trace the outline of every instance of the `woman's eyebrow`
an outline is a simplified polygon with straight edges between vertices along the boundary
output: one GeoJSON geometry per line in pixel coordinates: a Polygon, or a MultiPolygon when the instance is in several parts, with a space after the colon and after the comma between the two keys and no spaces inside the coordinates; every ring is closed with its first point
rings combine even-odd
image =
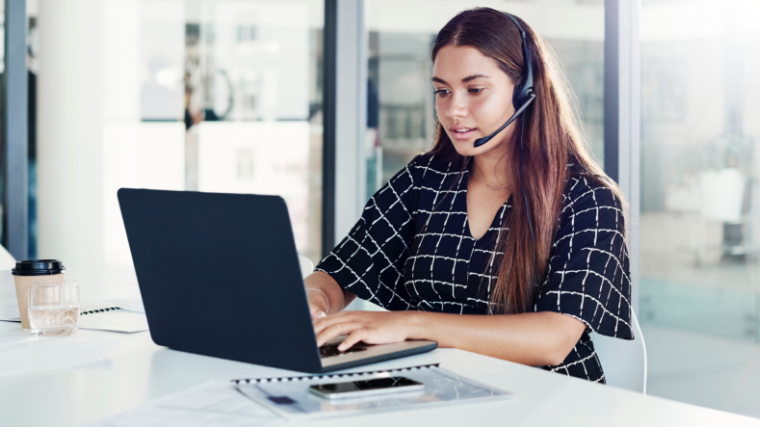
{"type": "Polygon", "coordinates": [[[471,81],[478,78],[488,78],[488,76],[486,75],[480,74],[476,74],[474,75],[473,75],[463,78],[462,81],[464,83],[471,81]]]}
{"type": "MultiPolygon", "coordinates": [[[[466,83],[475,79],[480,78],[488,78],[489,76],[481,74],[476,74],[463,78],[461,82],[466,83]]],[[[447,85],[448,85],[448,83],[442,79],[439,78],[434,76],[433,78],[432,76],[432,81],[447,85]]]]}

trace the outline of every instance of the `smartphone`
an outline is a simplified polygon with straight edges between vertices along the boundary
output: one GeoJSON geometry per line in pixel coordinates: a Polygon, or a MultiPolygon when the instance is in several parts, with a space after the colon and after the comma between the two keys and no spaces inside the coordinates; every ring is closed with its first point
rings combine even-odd
{"type": "Polygon", "coordinates": [[[309,386],[309,391],[324,398],[330,399],[330,400],[389,394],[402,392],[403,393],[422,391],[424,388],[423,384],[405,377],[387,377],[368,380],[361,380],[339,383],[329,383],[309,386]]]}

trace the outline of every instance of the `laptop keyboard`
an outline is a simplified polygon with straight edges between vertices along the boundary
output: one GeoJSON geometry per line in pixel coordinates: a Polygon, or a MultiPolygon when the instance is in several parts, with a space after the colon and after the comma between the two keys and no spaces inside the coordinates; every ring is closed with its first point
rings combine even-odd
{"type": "Polygon", "coordinates": [[[329,357],[342,355],[359,352],[367,350],[370,346],[366,344],[361,343],[357,343],[350,348],[344,352],[338,351],[338,344],[328,344],[324,345],[319,348],[321,357],[329,357]]]}

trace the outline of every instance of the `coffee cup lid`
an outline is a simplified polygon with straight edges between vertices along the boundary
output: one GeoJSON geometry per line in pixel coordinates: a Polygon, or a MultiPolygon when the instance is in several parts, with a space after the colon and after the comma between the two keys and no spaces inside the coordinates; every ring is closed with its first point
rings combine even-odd
{"type": "Polygon", "coordinates": [[[65,272],[65,267],[60,260],[24,260],[16,263],[16,267],[12,271],[12,275],[19,276],[30,276],[47,275],[60,274],[65,272]]]}

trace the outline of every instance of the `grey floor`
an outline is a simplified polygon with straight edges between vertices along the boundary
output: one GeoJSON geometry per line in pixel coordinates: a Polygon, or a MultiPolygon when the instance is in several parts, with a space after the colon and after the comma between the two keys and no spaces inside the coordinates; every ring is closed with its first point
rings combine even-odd
{"type": "Polygon", "coordinates": [[[646,342],[648,358],[648,394],[697,405],[745,415],[760,418],[760,345],[740,340],[721,338],[711,335],[688,332],[676,329],[651,325],[642,325],[642,331],[646,342]]]}

